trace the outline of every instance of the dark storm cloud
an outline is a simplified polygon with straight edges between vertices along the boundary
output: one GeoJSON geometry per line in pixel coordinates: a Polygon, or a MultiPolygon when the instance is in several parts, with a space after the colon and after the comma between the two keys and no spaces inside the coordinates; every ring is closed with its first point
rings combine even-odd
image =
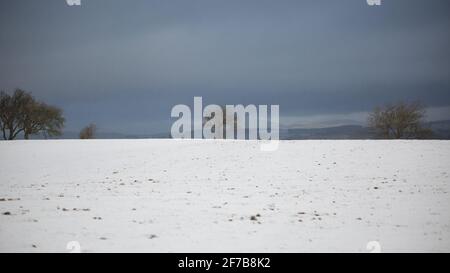
{"type": "Polygon", "coordinates": [[[65,109],[69,127],[75,128],[93,120],[111,131],[155,132],[168,130],[170,123],[170,108],[177,103],[192,104],[193,95],[202,95],[206,103],[280,104],[282,116],[336,114],[368,111],[376,104],[399,100],[421,100],[429,106],[450,106],[450,40],[448,28],[450,24],[450,3],[446,0],[384,0],[381,7],[369,7],[364,0],[305,0],[301,1],[247,0],[221,1],[217,0],[149,1],[140,0],[128,1],[84,0],[81,7],[68,7],[63,0],[35,1],[16,0],[0,2],[0,88],[10,89],[17,87],[28,89],[38,97],[60,105],[65,109]]]}

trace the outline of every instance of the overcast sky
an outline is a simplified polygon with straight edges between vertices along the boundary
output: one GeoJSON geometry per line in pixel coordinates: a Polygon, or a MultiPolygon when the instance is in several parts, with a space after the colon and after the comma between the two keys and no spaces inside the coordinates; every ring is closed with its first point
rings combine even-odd
{"type": "Polygon", "coordinates": [[[194,96],[202,96],[206,104],[279,104],[282,118],[280,123],[292,126],[328,126],[363,122],[365,113],[378,104],[403,100],[420,100],[430,108],[430,119],[450,119],[450,0],[384,0],[380,7],[369,7],[364,0],[203,0],[81,0],[81,7],[68,6],[65,0],[0,0],[0,89],[11,91],[17,87],[30,91],[38,98],[64,108],[68,130],[78,131],[81,126],[94,121],[103,131],[123,133],[144,134],[169,131],[173,120],[169,117],[172,106],[182,103],[192,105],[194,96]]]}

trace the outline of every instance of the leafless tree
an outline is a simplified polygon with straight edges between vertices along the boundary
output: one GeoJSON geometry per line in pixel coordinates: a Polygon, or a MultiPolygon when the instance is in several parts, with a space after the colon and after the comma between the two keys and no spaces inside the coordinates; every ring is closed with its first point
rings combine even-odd
{"type": "Polygon", "coordinates": [[[430,129],[423,126],[423,121],[426,112],[422,105],[417,102],[411,103],[399,102],[401,103],[386,105],[387,106],[376,107],[369,117],[369,125],[380,137],[390,139],[406,139],[419,138],[419,139],[431,137],[432,133],[430,129]]]}
{"type": "MultiPolygon", "coordinates": [[[[222,111],[222,120],[220,121],[218,121],[217,128],[214,129],[217,130],[218,130],[223,133],[223,138],[225,139],[227,135],[226,136],[227,131],[226,133],[227,118],[230,120],[232,120],[234,124],[234,131],[235,133],[238,127],[238,121],[236,115],[233,115],[233,113],[227,113],[226,107],[224,106],[220,106],[222,111]]],[[[204,118],[203,123],[204,124],[210,120],[214,118],[214,114],[213,116],[204,118]]]]}
{"type": "Polygon", "coordinates": [[[34,103],[27,112],[30,113],[30,117],[24,120],[24,138],[29,140],[29,136],[32,135],[37,134],[41,132],[45,137],[52,136],[56,136],[61,135],[62,127],[64,123],[64,119],[62,116],[62,110],[56,107],[48,105],[44,103],[34,103]]]}
{"type": "Polygon", "coordinates": [[[22,132],[26,140],[31,135],[42,133],[45,136],[53,136],[60,135],[65,121],[62,115],[62,110],[56,107],[48,105],[44,103],[36,101],[34,97],[30,93],[17,88],[11,96],[5,92],[0,92],[0,126],[4,140],[13,140],[22,132]]]}
{"type": "Polygon", "coordinates": [[[95,138],[96,130],[97,128],[95,124],[91,123],[91,124],[85,127],[80,131],[79,138],[82,139],[91,139],[95,138]]]}

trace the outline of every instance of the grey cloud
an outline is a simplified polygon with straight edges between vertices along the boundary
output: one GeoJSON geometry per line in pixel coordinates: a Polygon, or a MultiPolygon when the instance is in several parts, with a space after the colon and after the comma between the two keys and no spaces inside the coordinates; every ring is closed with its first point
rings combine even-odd
{"type": "Polygon", "coordinates": [[[31,91],[38,97],[60,105],[66,109],[69,123],[77,127],[91,119],[100,120],[112,130],[143,130],[138,124],[149,124],[145,131],[165,131],[170,125],[169,113],[172,106],[179,103],[191,103],[194,95],[203,95],[206,103],[280,104],[282,115],[322,115],[343,114],[370,110],[375,104],[398,100],[421,100],[429,106],[450,106],[450,70],[449,55],[450,39],[448,33],[450,5],[447,0],[406,0],[384,1],[381,7],[368,7],[364,0],[242,1],[174,1],[114,0],[82,1],[82,7],[67,7],[63,0],[34,1],[17,0],[0,2],[0,58],[3,64],[0,68],[0,88],[22,87],[31,91]]]}

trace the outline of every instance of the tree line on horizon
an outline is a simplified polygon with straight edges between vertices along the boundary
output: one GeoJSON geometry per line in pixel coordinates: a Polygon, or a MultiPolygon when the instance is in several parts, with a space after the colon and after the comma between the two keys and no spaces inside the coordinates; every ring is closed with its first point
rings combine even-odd
{"type": "MultiPolygon", "coordinates": [[[[65,121],[62,109],[37,100],[28,92],[17,88],[11,95],[3,91],[0,92],[0,127],[2,134],[4,140],[15,140],[20,134],[25,139],[29,139],[31,135],[35,135],[42,134],[45,138],[50,137],[60,136],[64,127],[65,121]]],[[[369,116],[368,123],[369,126],[380,139],[424,139],[431,138],[433,134],[432,130],[424,126],[424,120],[426,112],[422,104],[415,102],[408,103],[403,102],[376,107],[369,116]]],[[[97,127],[93,122],[80,130],[79,139],[91,139],[95,138],[97,127]]],[[[224,116],[222,127],[225,126],[226,120],[224,116]]]]}
{"type": "MultiPolygon", "coordinates": [[[[13,140],[22,135],[24,139],[28,139],[33,135],[41,134],[46,138],[60,136],[64,127],[65,119],[63,116],[63,110],[55,106],[49,105],[44,102],[36,100],[31,93],[17,88],[11,95],[4,91],[0,91],[0,127],[2,136],[4,140],[13,140]]],[[[96,128],[95,124],[91,124],[81,130],[79,136],[80,139],[90,139],[95,138],[96,128]]]]}

